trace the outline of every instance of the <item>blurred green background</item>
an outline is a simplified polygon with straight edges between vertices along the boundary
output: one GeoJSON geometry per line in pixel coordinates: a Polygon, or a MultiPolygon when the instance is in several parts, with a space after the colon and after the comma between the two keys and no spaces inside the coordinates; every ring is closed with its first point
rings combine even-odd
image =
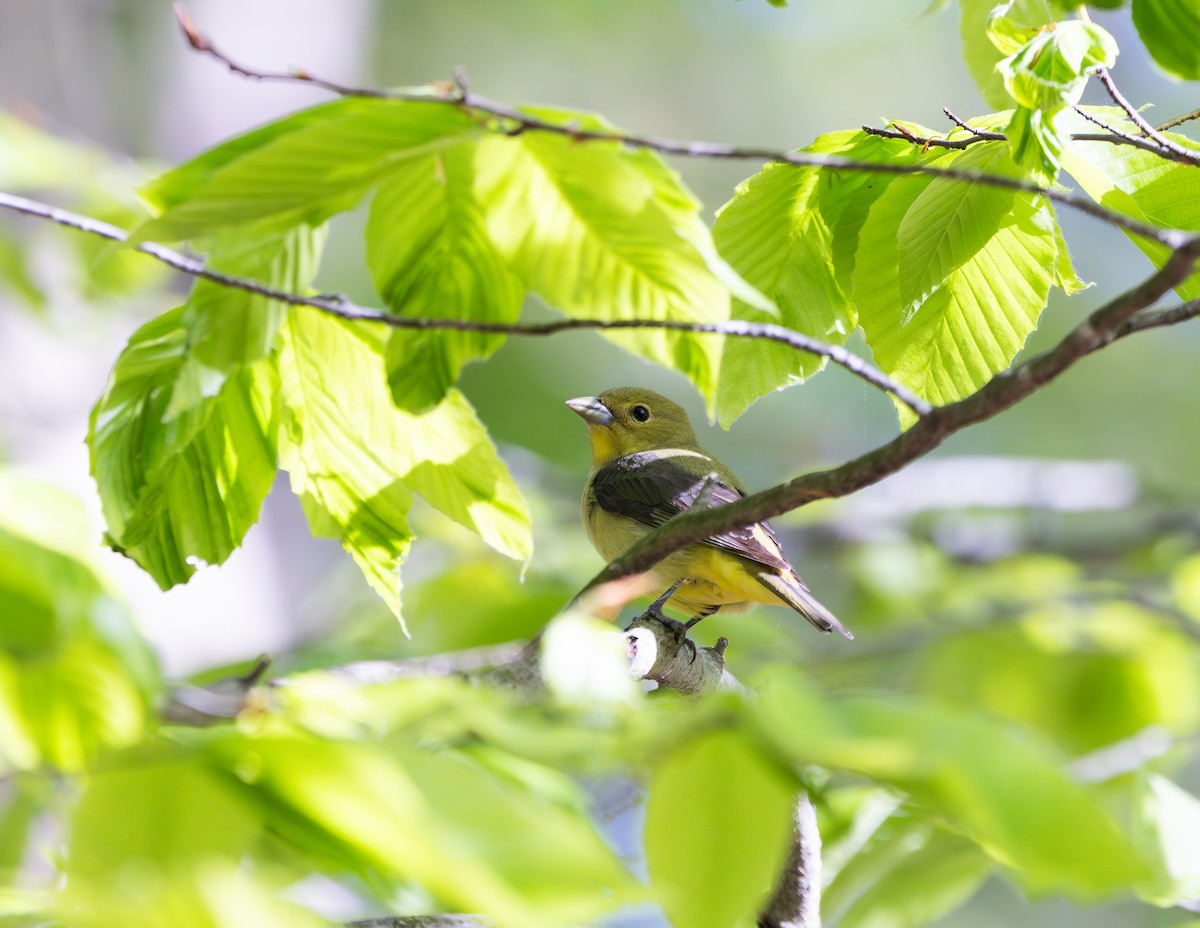
{"type": "MultiPolygon", "coordinates": [[[[731,662],[739,674],[780,657],[803,664],[829,687],[913,690],[1041,730],[1068,756],[1083,755],[1154,725],[1194,745],[1200,710],[1195,640],[1200,634],[1199,364],[1200,324],[1130,338],[1093,357],[1012,411],[952,439],[925,462],[853,499],[813,506],[778,521],[786,546],[811,587],[859,634],[854,645],[812,637],[781,609],[704,623],[701,638],[732,637],[731,662]]],[[[342,82],[391,86],[445,79],[463,64],[477,92],[506,101],[549,103],[597,111],[624,128],[656,135],[792,148],[826,132],[897,117],[944,128],[943,105],[965,118],[986,111],[960,57],[956,8],[926,14],[927,0],[852,0],[775,8],[750,0],[645,0],[639,3],[577,2],[193,0],[192,17],[229,54],[261,68],[301,67],[342,82]]],[[[679,399],[701,421],[701,401],[682,378],[629,357],[592,333],[509,341],[489,362],[469,368],[462,382],[534,507],[538,549],[523,586],[515,586],[520,567],[483,553],[477,540],[425,510],[418,514],[419,541],[405,573],[408,642],[334,542],[313,541],[291,494],[275,491],[245,545],[225,567],[203,570],[188,587],[164,593],[117,555],[102,556],[170,673],[184,676],[271,651],[287,669],[371,656],[419,655],[529,635],[600,567],[578,523],[577,500],[589,459],[582,427],[561,401],[622,384],[644,384],[679,399]]],[[[326,96],[310,88],[247,81],[186,49],[167,3],[147,0],[0,0],[0,108],[74,141],[102,146],[115,157],[93,176],[46,181],[45,198],[91,185],[122,202],[142,172],[184,159],[233,134],[326,96]]],[[[100,531],[83,441],[87,414],[121,345],[141,321],[166,308],[188,282],[164,279],[151,291],[95,293],[80,283],[92,261],[68,255],[62,231],[14,223],[45,305],[38,311],[9,279],[0,292],[0,459],[67,488],[86,502],[100,531]]],[[[864,452],[895,434],[895,417],[887,398],[838,369],[762,401],[728,432],[703,428],[701,439],[754,489],[864,452]]],[[[1057,292],[1027,350],[1044,348],[1104,299],[1144,277],[1149,265],[1123,235],[1066,211],[1060,216],[1080,276],[1096,285],[1069,300],[1057,292]]],[[[972,902],[939,925],[1174,925],[1181,916],[1130,903],[1080,911],[1059,900],[1029,903],[997,877],[972,902]]],[[[1114,75],[1135,104],[1153,100],[1162,120],[1197,105],[1194,88],[1165,79],[1150,65],[1123,12],[1097,14],[1123,49],[1114,75]]],[[[363,263],[359,214],[338,219],[321,272],[322,288],[376,304],[363,263]]],[[[712,214],[759,164],[676,159],[674,165],[712,214]]],[[[1200,789],[1200,768],[1193,759],[1170,772],[1193,791],[1200,789]]]]}

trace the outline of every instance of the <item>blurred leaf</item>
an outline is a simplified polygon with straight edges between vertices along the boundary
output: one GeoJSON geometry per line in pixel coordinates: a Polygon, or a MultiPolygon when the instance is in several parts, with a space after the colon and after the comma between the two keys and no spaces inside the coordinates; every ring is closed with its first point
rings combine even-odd
{"type": "Polygon", "coordinates": [[[157,673],[144,641],[134,634],[121,607],[114,600],[93,567],[87,519],[80,503],[53,487],[0,470],[0,776],[46,764],[74,772],[88,764],[103,747],[130,744],[141,736],[149,697],[157,686],[157,673]]]}
{"type": "Polygon", "coordinates": [[[1143,892],[1143,896],[1160,905],[1169,906],[1186,901],[1200,900],[1200,800],[1161,775],[1151,774],[1139,781],[1139,799],[1135,812],[1135,836],[1147,858],[1155,863],[1156,877],[1143,892]]]}
{"type": "MultiPolygon", "coordinates": [[[[474,193],[474,147],[460,145],[403,163],[373,197],[367,229],[367,261],[377,290],[393,313],[404,317],[460,319],[481,322],[515,323],[520,313],[525,292],[488,236],[485,214],[474,193]]],[[[465,364],[488,356],[504,341],[504,336],[475,332],[396,329],[389,338],[385,358],[393,399],[400,408],[417,413],[428,411],[443,400],[465,364]]]]}
{"type": "Polygon", "coordinates": [[[993,865],[973,842],[938,828],[926,827],[917,831],[900,832],[897,857],[860,892],[837,922],[839,928],[914,928],[932,923],[960,906],[974,895],[989,875],[993,865]]]}
{"type": "Polygon", "coordinates": [[[1088,791],[1068,779],[1041,749],[1000,726],[968,713],[899,697],[823,698],[806,689],[797,673],[779,669],[754,705],[765,731],[798,761],[864,775],[907,792],[916,804],[961,829],[995,859],[1015,871],[1023,883],[1037,891],[1069,887],[1094,896],[1130,886],[1147,877],[1146,865],[1088,791]]]}
{"type": "Polygon", "coordinates": [[[117,924],[127,928],[243,928],[250,923],[257,928],[324,928],[329,920],[288,901],[273,882],[241,865],[236,858],[205,858],[184,869],[171,870],[161,867],[130,868],[113,881],[72,881],[58,899],[53,924],[73,928],[108,928],[117,924]]]}
{"type": "Polygon", "coordinates": [[[301,111],[230,140],[157,177],[142,188],[141,195],[157,216],[137,230],[137,238],[171,241],[210,234],[268,218],[316,226],[333,213],[352,208],[373,184],[383,179],[406,158],[421,155],[483,131],[473,116],[456,107],[374,98],[348,97],[301,111]]]}
{"type": "MultiPolygon", "coordinates": [[[[54,786],[48,778],[35,775],[14,775],[6,780],[6,795],[0,798],[0,885],[14,885],[18,882],[16,876],[26,854],[30,835],[39,818],[51,804],[54,797],[54,786]]],[[[6,914],[0,902],[0,919],[6,914]]]]}
{"type": "Polygon", "coordinates": [[[1132,17],[1139,36],[1156,63],[1174,77],[1189,80],[1200,78],[1200,2],[1196,0],[1132,0],[1132,17]]]}
{"type": "MultiPolygon", "coordinates": [[[[234,370],[267,357],[273,349],[277,334],[287,312],[286,304],[246,291],[198,278],[183,308],[183,323],[187,331],[186,356],[173,391],[168,416],[172,418],[219,393],[234,370]]],[[[326,226],[313,227],[301,224],[230,232],[216,238],[205,262],[213,271],[254,281],[276,289],[301,294],[306,292],[317,270],[327,231],[326,226]]]]}
{"type": "MultiPolygon", "coordinates": [[[[527,783],[497,774],[460,753],[449,751],[413,751],[403,754],[403,765],[438,817],[438,826],[461,848],[489,864],[545,920],[558,924],[583,924],[643,894],[592,825],[583,796],[576,795],[568,806],[541,791],[557,771],[541,768],[540,775],[527,783]]],[[[561,777],[553,781],[553,792],[560,792],[571,785],[561,777]]],[[[489,752],[494,761],[503,756],[499,751],[489,752]]]]}
{"type": "Polygon", "coordinates": [[[105,588],[96,572],[86,539],[91,532],[81,503],[53,486],[28,479],[13,471],[0,468],[0,649],[19,658],[43,655],[80,630],[100,609],[111,608],[105,588]]]}
{"type": "Polygon", "coordinates": [[[122,872],[161,868],[168,870],[192,866],[207,858],[239,859],[261,828],[262,812],[236,788],[181,752],[179,757],[160,748],[160,756],[151,755],[141,760],[131,758],[91,776],[71,822],[66,871],[68,878],[100,882],[121,878],[122,872]]]}
{"type": "Polygon", "coordinates": [[[22,663],[0,651],[0,715],[6,715],[25,731],[4,733],[5,721],[0,718],[0,775],[9,770],[47,764],[64,771],[78,772],[90,763],[103,747],[121,747],[135,743],[142,737],[148,705],[131,674],[112,651],[97,641],[81,636],[63,642],[51,655],[22,663]]]}
{"type": "Polygon", "coordinates": [[[1200,554],[1195,554],[1185,559],[1175,568],[1172,578],[1172,588],[1175,599],[1180,609],[1198,623],[1200,623],[1200,554]]]}
{"type": "Polygon", "coordinates": [[[88,437],[92,474],[96,480],[112,547],[137,562],[164,589],[187,581],[201,564],[221,564],[239,545],[258,514],[276,473],[276,376],[273,366],[264,362],[238,369],[211,398],[194,403],[171,419],[167,414],[181,378],[188,372],[188,338],[183,306],[156,317],[136,331],[119,357],[102,396],[92,410],[88,437]]]}
{"type": "Polygon", "coordinates": [[[405,751],[393,757],[377,744],[320,741],[296,735],[247,736],[230,731],[214,732],[205,739],[215,761],[241,778],[266,813],[268,826],[307,851],[332,855],[388,880],[414,880],[455,911],[480,912],[506,923],[535,925],[562,922],[554,914],[605,910],[623,897],[602,892],[597,884],[624,891],[625,876],[581,815],[573,815],[526,792],[505,785],[455,753],[405,751]]]}
{"type": "MultiPolygon", "coordinates": [[[[704,257],[713,249],[697,247],[710,236],[698,214],[698,205],[673,173],[649,152],[633,152],[616,143],[590,142],[582,145],[560,135],[528,132],[515,136],[489,136],[478,144],[476,160],[476,193],[486,209],[490,237],[528,289],[571,316],[605,319],[647,319],[707,322],[727,320],[731,294],[704,257]]],[[[642,332],[605,332],[617,344],[689,376],[712,407],[720,359],[720,338],[648,329],[642,332]]],[[[536,108],[529,113],[540,118],[601,130],[612,128],[594,116],[536,108]]]]}
{"type": "Polygon", "coordinates": [[[493,560],[456,558],[435,575],[405,591],[405,618],[422,653],[433,654],[533,637],[578,590],[554,579],[532,574],[521,585],[513,584],[512,570],[493,560]],[[442,620],[451,612],[456,616],[454,623],[442,620]]]}
{"type": "MultiPolygon", "coordinates": [[[[1192,166],[1164,159],[1151,152],[1129,146],[1090,142],[1075,142],[1063,158],[1063,167],[1088,195],[1107,208],[1154,226],[1195,231],[1200,230],[1200,175],[1192,166]]],[[[1156,267],[1161,267],[1169,253],[1167,247],[1155,241],[1126,233],[1136,246],[1149,257],[1156,267]]],[[[1200,275],[1193,275],[1174,289],[1184,299],[1200,298],[1200,275]]],[[[1186,148],[1200,151],[1200,144],[1176,133],[1163,133],[1166,137],[1186,148]]]]}
{"type": "Polygon", "coordinates": [[[792,814],[799,783],[784,774],[742,733],[725,730],[699,736],[675,749],[653,770],[646,810],[645,843],[648,871],[655,891],[671,924],[696,928],[720,928],[751,923],[776,882],[793,835],[792,814]]]}
{"type": "Polygon", "coordinates": [[[490,546],[511,557],[525,559],[532,553],[528,513],[519,492],[469,404],[457,391],[451,391],[440,405],[425,415],[412,415],[394,407],[383,377],[382,338],[374,329],[353,325],[314,311],[298,311],[289,316],[279,360],[284,408],[280,455],[315,535],[337,538],[356,561],[373,588],[399,617],[400,581],[397,571],[412,541],[407,516],[414,490],[446,515],[480,535],[490,546]]]}
{"type": "MultiPolygon", "coordinates": [[[[948,272],[927,298],[903,313],[902,254],[915,255],[920,239],[901,240],[903,231],[916,235],[908,216],[927,210],[918,204],[950,202],[935,186],[953,183],[946,178],[904,177],[894,180],[873,206],[862,231],[854,280],[854,298],[860,313],[860,321],[877,363],[894,378],[937,405],[967,396],[1009,365],[1036,324],[1056,275],[1057,255],[1054,217],[1045,200],[1026,194],[1007,194],[1011,206],[994,233],[968,256],[957,244],[945,252],[948,272]],[[959,258],[965,262],[949,269],[959,258]]],[[[915,416],[906,406],[896,403],[903,424],[911,424],[915,416]]],[[[954,213],[941,208],[941,214],[952,222],[954,213]]],[[[970,185],[956,184],[958,197],[970,185]]]]}

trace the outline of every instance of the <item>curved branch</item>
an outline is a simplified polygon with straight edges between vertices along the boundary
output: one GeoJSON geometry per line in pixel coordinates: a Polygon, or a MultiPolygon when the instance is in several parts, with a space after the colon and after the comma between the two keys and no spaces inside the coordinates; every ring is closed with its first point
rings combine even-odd
{"type": "MultiPolygon", "coordinates": [[[[933,406],[859,356],[838,345],[828,343],[778,324],[735,320],[707,323],[693,323],[674,320],[632,319],[609,320],[572,318],[543,323],[499,323],[450,318],[404,317],[357,305],[341,297],[309,296],[285,291],[251,280],[211,270],[201,261],[154,242],[135,242],[131,247],[185,274],[289,304],[311,308],[348,320],[380,324],[399,329],[470,331],[518,336],[545,336],[567,331],[591,329],[599,330],[652,329],[770,340],[809,354],[824,357],[899,400],[920,417],[929,414],[933,406]]],[[[128,243],[129,235],[125,230],[99,220],[16,195],[0,192],[0,208],[49,220],[68,227],[117,242],[128,243]]]]}
{"type": "Polygon", "coordinates": [[[872,162],[800,151],[782,151],[758,147],[743,147],[705,141],[686,141],[611,130],[584,129],[574,123],[555,123],[531,115],[514,106],[470,92],[465,74],[460,70],[453,83],[443,82],[415,90],[388,91],[347,86],[315,76],[306,69],[284,72],[259,70],[239,63],[215,47],[210,38],[195,27],[181,4],[176,4],[176,15],[190,47],[224,64],[231,71],[251,79],[308,83],[339,96],[355,96],[453,106],[500,121],[494,124],[484,123],[486,129],[510,135],[533,131],[562,135],[576,141],[614,142],[636,149],[646,149],[667,155],[724,160],[751,160],[827,170],[894,175],[926,175],[1040,195],[1134,234],[1176,249],[1187,236],[1177,230],[1154,227],[1108,209],[1092,201],[1057,188],[1047,187],[1023,179],[947,167],[891,162],[872,162]]]}
{"type": "Polygon", "coordinates": [[[731,531],[788,512],[820,499],[844,496],[884,479],[938,446],[950,435],[1009,408],[1067,370],[1080,359],[1115,340],[1140,330],[1179,322],[1197,315],[1197,301],[1142,316],[1137,315],[1190,275],[1200,254],[1200,235],[1174,251],[1162,268],[1138,285],[1097,309],[1052,349],[992,378],[981,388],[962,400],[940,407],[889,442],[836,468],[806,474],[723,506],[681,513],[641,538],[591,580],[586,588],[646,570],[676,550],[723,532],[731,531]]]}

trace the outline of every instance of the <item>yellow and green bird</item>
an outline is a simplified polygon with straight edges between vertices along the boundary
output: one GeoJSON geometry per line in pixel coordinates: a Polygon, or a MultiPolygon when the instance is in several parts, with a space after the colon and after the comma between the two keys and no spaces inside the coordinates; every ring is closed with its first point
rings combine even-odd
{"type": "MultiPolygon", "coordinates": [[[[700,447],[684,409],[651,390],[624,386],[565,403],[586,422],[594,461],[582,498],[583,521],[594,547],[607,562],[613,560],[643,535],[706,495],[710,506],[725,504],[745,496],[745,489],[728,468],[700,447]]],[[[811,593],[786,558],[771,526],[764,522],[717,535],[668,555],[650,570],[656,588],[667,592],[678,583],[669,604],[694,615],[689,625],[718,611],[742,612],[759,603],[789,606],[823,632],[837,631],[849,638],[854,636],[811,593]]]]}

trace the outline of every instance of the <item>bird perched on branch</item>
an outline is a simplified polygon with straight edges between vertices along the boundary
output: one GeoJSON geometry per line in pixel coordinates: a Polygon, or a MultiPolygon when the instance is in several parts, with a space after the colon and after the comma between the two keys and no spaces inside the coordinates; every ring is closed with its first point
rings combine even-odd
{"type": "MultiPolygon", "coordinates": [[[[586,422],[594,460],[582,500],[583,521],[594,547],[607,562],[613,560],[647,532],[694,505],[718,506],[743,497],[746,491],[729,469],[700,447],[684,409],[648,389],[625,387],[565,402],[586,422]]],[[[669,599],[671,606],[693,613],[687,627],[718,611],[741,612],[758,603],[790,606],[822,632],[837,631],[849,638],[854,636],[810,592],[786,558],[772,528],[763,522],[713,536],[669,555],[649,570],[657,588],[665,591],[656,606],[669,599]]]]}

